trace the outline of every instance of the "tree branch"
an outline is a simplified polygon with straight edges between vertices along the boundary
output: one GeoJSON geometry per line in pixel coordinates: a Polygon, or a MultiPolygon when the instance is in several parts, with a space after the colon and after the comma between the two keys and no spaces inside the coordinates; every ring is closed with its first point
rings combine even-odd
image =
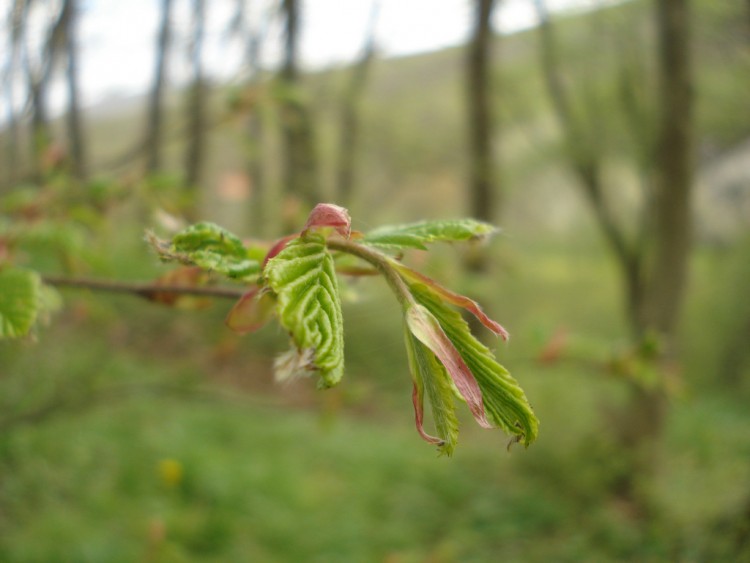
{"type": "Polygon", "coordinates": [[[57,276],[43,276],[42,281],[46,284],[57,287],[85,289],[96,291],[131,294],[150,299],[160,294],[184,295],[236,299],[242,297],[248,290],[243,287],[159,285],[148,282],[127,282],[112,280],[85,278],[72,278],[57,276]]]}

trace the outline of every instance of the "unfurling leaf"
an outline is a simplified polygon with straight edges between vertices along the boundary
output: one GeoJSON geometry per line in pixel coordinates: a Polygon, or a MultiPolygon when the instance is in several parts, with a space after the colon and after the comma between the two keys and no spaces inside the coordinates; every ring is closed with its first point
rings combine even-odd
{"type": "Polygon", "coordinates": [[[280,363],[281,369],[295,373],[316,372],[322,377],[319,383],[323,388],[337,384],[343,374],[343,324],[338,286],[333,258],[327,249],[323,236],[312,235],[302,238],[297,238],[288,243],[264,268],[264,279],[276,296],[280,323],[289,331],[295,346],[294,359],[280,363]]]}
{"type": "Polygon", "coordinates": [[[535,440],[538,430],[538,421],[522,389],[505,368],[497,362],[491,352],[472,335],[466,321],[454,310],[441,301],[433,291],[423,284],[414,283],[409,286],[414,298],[432,314],[473,375],[480,389],[485,412],[490,422],[502,428],[507,432],[516,436],[521,443],[528,445],[535,440]]]}
{"type": "Polygon", "coordinates": [[[458,422],[455,411],[453,391],[449,377],[444,367],[430,350],[423,344],[407,329],[405,337],[409,367],[414,383],[412,398],[414,407],[416,428],[421,437],[427,442],[438,445],[440,452],[450,456],[453,452],[458,438],[458,422]],[[423,426],[424,416],[424,398],[425,390],[431,405],[434,424],[438,437],[432,436],[426,433],[423,426]]]}
{"type": "Polygon", "coordinates": [[[490,224],[470,219],[427,221],[409,224],[382,227],[369,232],[361,239],[361,243],[385,248],[400,249],[409,248],[426,249],[426,244],[434,242],[456,242],[483,239],[493,234],[498,230],[490,224]]]}
{"type": "Polygon", "coordinates": [[[490,428],[491,426],[486,417],[482,400],[482,393],[478,384],[469,368],[459,352],[443,330],[439,322],[427,308],[419,304],[413,304],[406,310],[406,323],[409,331],[438,359],[450,376],[455,387],[466,402],[476,421],[485,428],[490,428]]]}
{"type": "Polygon", "coordinates": [[[273,315],[275,309],[276,301],[269,291],[258,288],[254,288],[243,295],[230,311],[225,322],[230,329],[241,334],[253,332],[263,327],[270,319],[273,315]]]}
{"type": "Polygon", "coordinates": [[[474,315],[482,324],[496,335],[501,336],[504,340],[508,340],[509,334],[505,328],[486,314],[478,303],[467,297],[454,292],[436,282],[436,281],[400,263],[396,263],[396,267],[409,283],[419,283],[424,286],[424,289],[433,293],[435,297],[452,305],[465,309],[474,315]]]}
{"type": "Polygon", "coordinates": [[[175,235],[170,243],[162,243],[153,239],[152,243],[162,259],[167,260],[174,260],[187,264],[193,264],[205,270],[219,273],[234,279],[254,281],[260,273],[261,267],[260,260],[265,253],[263,249],[247,249],[240,239],[231,233],[213,223],[201,222],[187,228],[175,235]]]}
{"type": "Polygon", "coordinates": [[[39,276],[36,272],[24,269],[12,267],[5,267],[0,270],[0,338],[17,338],[27,335],[36,320],[40,305],[41,295],[41,284],[39,276]]]}

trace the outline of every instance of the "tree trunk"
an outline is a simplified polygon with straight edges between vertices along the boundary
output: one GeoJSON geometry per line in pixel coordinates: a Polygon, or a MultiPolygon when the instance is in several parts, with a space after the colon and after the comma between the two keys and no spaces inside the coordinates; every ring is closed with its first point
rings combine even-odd
{"type": "Polygon", "coordinates": [[[163,110],[163,102],[166,82],[168,54],[171,42],[171,24],[172,0],[162,0],[160,29],[156,49],[156,62],[154,73],[153,84],[149,100],[148,119],[146,127],[146,137],[145,148],[147,161],[146,166],[147,172],[152,173],[156,172],[160,169],[162,162],[161,156],[163,125],[164,121],[163,110]]]}
{"type": "Polygon", "coordinates": [[[185,183],[190,188],[194,188],[200,183],[203,171],[205,147],[206,109],[206,88],[202,56],[202,52],[205,28],[205,0],[193,0],[193,34],[191,39],[190,54],[193,76],[189,92],[187,122],[188,120],[188,144],[185,157],[185,183]]]}
{"type": "Polygon", "coordinates": [[[19,181],[19,153],[18,149],[20,137],[20,132],[16,107],[16,101],[13,87],[19,64],[19,46],[25,30],[25,8],[22,2],[15,0],[11,7],[8,16],[11,28],[8,37],[8,57],[6,62],[5,81],[5,95],[7,111],[6,149],[5,153],[6,159],[6,186],[11,187],[19,181]]]}
{"type": "MultiPolygon", "coordinates": [[[[491,50],[493,38],[491,20],[495,0],[475,0],[475,18],[473,32],[468,46],[467,69],[467,88],[469,143],[469,194],[470,216],[492,223],[496,220],[497,200],[496,180],[493,168],[493,152],[494,122],[491,99],[491,50]]],[[[465,264],[471,271],[484,271],[487,267],[487,255],[484,248],[473,247],[466,253],[465,264]]]]}
{"type": "Polygon", "coordinates": [[[319,202],[318,169],[317,156],[315,150],[314,128],[309,109],[299,90],[299,81],[297,59],[299,32],[299,0],[283,0],[282,7],[285,20],[285,49],[283,66],[280,73],[281,99],[281,117],[285,150],[285,187],[287,196],[301,201],[309,207],[319,202]]]}
{"type": "Polygon", "coordinates": [[[478,219],[491,222],[495,219],[496,207],[496,195],[492,153],[493,127],[493,115],[491,101],[491,50],[492,40],[491,17],[495,0],[475,0],[476,4],[474,31],[470,42],[467,63],[468,79],[469,131],[471,214],[478,219]]]}
{"type": "Polygon", "coordinates": [[[655,232],[654,252],[642,321],[643,328],[655,330],[668,339],[673,337],[686,286],[692,234],[691,217],[691,197],[693,174],[693,100],[689,37],[690,26],[688,0],[657,0],[659,95],[659,129],[656,147],[656,174],[653,216],[655,232]]]}
{"type": "Polygon", "coordinates": [[[340,147],[337,177],[337,193],[340,204],[346,207],[350,206],[356,183],[357,154],[360,134],[361,99],[366,88],[371,68],[375,55],[374,31],[379,5],[375,3],[371,13],[368,37],[360,58],[353,68],[349,84],[342,101],[340,147]]]}
{"type": "Polygon", "coordinates": [[[85,181],[87,175],[83,126],[80,108],[80,98],[78,82],[78,60],[76,42],[77,5],[75,0],[65,0],[62,8],[61,21],[64,30],[65,46],[67,61],[68,108],[67,117],[67,125],[70,148],[71,172],[78,181],[85,181]]]}

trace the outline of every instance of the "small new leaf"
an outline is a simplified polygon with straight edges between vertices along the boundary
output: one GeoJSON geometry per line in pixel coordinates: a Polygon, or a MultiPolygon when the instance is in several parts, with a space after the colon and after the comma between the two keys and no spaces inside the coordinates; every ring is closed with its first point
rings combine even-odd
{"type": "Polygon", "coordinates": [[[412,397],[414,406],[416,428],[421,437],[428,442],[437,445],[441,454],[452,455],[458,438],[458,422],[455,410],[453,392],[449,377],[444,367],[432,352],[413,335],[407,328],[405,337],[409,368],[412,375],[414,385],[412,397]],[[427,434],[424,429],[424,399],[425,391],[431,404],[433,419],[437,437],[427,434]]]}
{"type": "Polygon", "coordinates": [[[292,365],[295,373],[307,371],[316,372],[322,377],[319,383],[323,388],[337,384],[343,375],[344,355],[343,323],[338,285],[333,257],[329,252],[322,236],[310,235],[305,238],[297,238],[289,242],[275,257],[268,261],[264,269],[265,282],[277,296],[277,311],[281,324],[289,331],[296,349],[295,362],[279,362],[279,368],[292,365]]]}
{"type": "Polygon", "coordinates": [[[428,243],[437,242],[457,242],[484,239],[494,234],[497,230],[493,225],[472,219],[425,221],[410,224],[382,227],[365,234],[360,241],[365,244],[391,249],[404,249],[408,248],[425,249],[428,243]]]}
{"type": "Polygon", "coordinates": [[[232,308],[226,318],[225,323],[230,329],[241,334],[244,334],[257,331],[265,325],[271,318],[275,309],[276,302],[270,291],[256,287],[247,292],[232,308]]]}
{"type": "Polygon", "coordinates": [[[522,389],[506,369],[498,363],[490,351],[472,335],[468,325],[459,313],[447,306],[434,291],[424,284],[414,283],[409,286],[412,294],[417,301],[432,313],[473,375],[480,389],[485,412],[490,422],[517,437],[518,441],[528,446],[535,440],[538,432],[538,420],[534,414],[522,389]]]}
{"type": "Polygon", "coordinates": [[[255,249],[248,250],[239,238],[228,231],[212,223],[206,222],[200,222],[187,228],[175,235],[170,243],[162,243],[154,239],[150,241],[163,260],[175,260],[185,264],[193,264],[207,271],[219,273],[234,279],[250,281],[256,279],[262,268],[255,249]]]}
{"type": "Polygon", "coordinates": [[[39,276],[36,272],[14,267],[7,267],[0,270],[0,338],[17,338],[27,335],[36,320],[41,300],[41,284],[39,276]]]}

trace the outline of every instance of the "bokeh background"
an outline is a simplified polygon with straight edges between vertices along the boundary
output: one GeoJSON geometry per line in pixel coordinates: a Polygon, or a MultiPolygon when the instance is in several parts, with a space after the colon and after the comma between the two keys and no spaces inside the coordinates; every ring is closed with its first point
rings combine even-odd
{"type": "Polygon", "coordinates": [[[275,384],[272,358],[287,347],[287,335],[274,326],[241,338],[222,324],[231,301],[171,308],[127,294],[61,289],[56,309],[26,340],[0,341],[0,560],[9,562],[370,561],[750,561],[750,3],[730,0],[529,1],[309,0],[5,0],[1,2],[0,261],[33,267],[48,276],[146,282],[167,273],[143,240],[146,228],[165,236],[195,220],[211,220],[246,238],[271,239],[299,229],[314,202],[328,201],[349,207],[355,229],[425,219],[471,216],[498,224],[503,231],[483,248],[444,246],[403,259],[452,288],[477,298],[512,334],[509,344],[487,341],[525,390],[541,422],[539,440],[526,450],[464,418],[455,457],[441,459],[415,432],[399,308],[380,279],[344,280],[347,375],[338,387],[322,392],[309,380],[275,384]]]}

